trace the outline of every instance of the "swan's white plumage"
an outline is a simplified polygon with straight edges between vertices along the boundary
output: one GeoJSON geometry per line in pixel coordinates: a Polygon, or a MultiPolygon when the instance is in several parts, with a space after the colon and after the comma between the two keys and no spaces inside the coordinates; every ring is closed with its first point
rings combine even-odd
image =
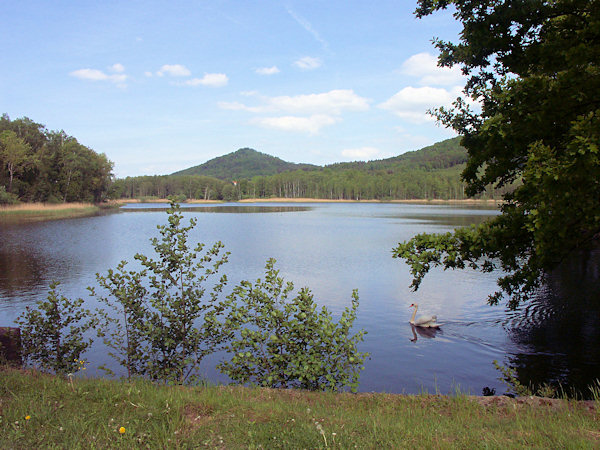
{"type": "Polygon", "coordinates": [[[442,325],[437,323],[437,315],[426,316],[422,316],[416,319],[415,318],[418,308],[418,304],[414,303],[409,306],[415,308],[413,312],[412,316],[409,322],[410,323],[416,326],[428,328],[428,327],[435,328],[440,327],[438,326],[442,325]]]}

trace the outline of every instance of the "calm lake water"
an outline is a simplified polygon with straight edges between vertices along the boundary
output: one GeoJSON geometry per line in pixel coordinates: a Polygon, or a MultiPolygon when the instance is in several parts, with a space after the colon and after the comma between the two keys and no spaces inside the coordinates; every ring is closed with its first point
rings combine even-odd
{"type": "MultiPolygon", "coordinates": [[[[582,390],[600,375],[600,271],[600,252],[576,257],[550,277],[547,284],[532,301],[516,312],[508,311],[502,306],[488,307],[486,297],[495,290],[497,273],[483,274],[470,271],[434,271],[427,276],[418,292],[409,291],[410,277],[407,264],[390,256],[392,247],[420,232],[442,232],[480,221],[498,213],[494,210],[472,207],[389,204],[231,204],[213,206],[184,205],[186,217],[197,217],[198,223],[191,237],[208,245],[220,239],[232,256],[224,269],[230,280],[228,291],[240,280],[261,278],[266,260],[273,256],[282,275],[297,287],[310,286],[318,303],[327,306],[337,319],[350,300],[353,288],[359,289],[360,305],[355,328],[368,330],[361,349],[371,354],[361,375],[360,392],[416,393],[422,391],[449,393],[458,388],[478,395],[484,386],[505,392],[492,360],[515,368],[522,383],[558,382],[582,390]],[[436,314],[443,325],[440,331],[413,330],[408,323],[413,302],[419,303],[419,313],[436,314]]],[[[166,223],[165,205],[134,204],[110,215],[39,223],[0,225],[0,326],[10,325],[25,308],[46,297],[50,281],[59,281],[62,295],[87,298],[86,287],[96,285],[95,272],[105,273],[124,259],[132,262],[134,253],[152,254],[149,238],[157,235],[156,225],[166,223]]],[[[89,372],[94,374],[98,365],[105,364],[117,369],[99,344],[86,356],[90,363],[89,372]]],[[[214,382],[228,382],[214,367],[222,354],[204,361],[203,373],[214,382]]],[[[95,307],[94,301],[87,299],[88,306],[95,307]]]]}

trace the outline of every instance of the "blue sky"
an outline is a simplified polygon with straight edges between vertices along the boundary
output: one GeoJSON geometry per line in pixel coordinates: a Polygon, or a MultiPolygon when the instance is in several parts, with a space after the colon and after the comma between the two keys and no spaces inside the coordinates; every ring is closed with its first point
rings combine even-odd
{"type": "Polygon", "coordinates": [[[52,130],[63,130],[114,162],[117,177],[171,173],[247,146],[289,161],[323,165],[334,162],[388,158],[454,136],[453,132],[440,127],[424,112],[429,108],[450,103],[465,85],[459,70],[439,69],[434,65],[437,53],[430,40],[435,37],[456,41],[460,26],[447,11],[421,20],[414,17],[414,1],[305,0],[301,1],[23,1],[0,1],[0,42],[0,111],[13,119],[26,116],[52,130]]]}

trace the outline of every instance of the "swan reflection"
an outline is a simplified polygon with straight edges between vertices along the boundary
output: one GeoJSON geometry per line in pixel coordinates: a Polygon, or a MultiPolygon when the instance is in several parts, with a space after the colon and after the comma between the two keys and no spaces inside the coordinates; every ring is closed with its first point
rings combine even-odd
{"type": "Polygon", "coordinates": [[[423,338],[431,339],[435,338],[438,333],[442,334],[442,330],[439,328],[425,328],[417,326],[410,324],[413,337],[409,340],[415,343],[418,339],[418,335],[423,338]]]}

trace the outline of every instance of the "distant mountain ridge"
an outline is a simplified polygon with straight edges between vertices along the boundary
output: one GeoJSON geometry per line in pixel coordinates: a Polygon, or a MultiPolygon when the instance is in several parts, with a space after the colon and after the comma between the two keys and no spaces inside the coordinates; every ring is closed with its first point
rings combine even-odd
{"type": "Polygon", "coordinates": [[[203,164],[199,165],[173,173],[172,175],[200,175],[212,177],[224,180],[250,179],[256,176],[267,176],[285,172],[300,170],[314,170],[320,167],[309,164],[299,164],[287,162],[281,159],[255,150],[250,148],[242,148],[234,152],[210,160],[203,164]]]}
{"type": "Polygon", "coordinates": [[[431,170],[446,169],[466,163],[467,159],[467,153],[465,148],[460,145],[461,137],[455,137],[450,139],[444,140],[418,150],[406,152],[400,155],[380,160],[334,163],[324,167],[339,170],[354,169],[371,171],[382,170],[407,169],[414,169],[431,170]]]}
{"type": "MultiPolygon", "coordinates": [[[[176,195],[189,199],[236,201],[243,199],[262,199],[281,198],[286,199],[377,200],[385,201],[419,199],[462,200],[466,198],[465,184],[461,176],[468,158],[467,151],[460,144],[461,137],[455,137],[423,148],[386,159],[370,161],[344,162],[322,166],[289,163],[275,157],[246,148],[171,175],[138,177],[116,180],[113,189],[116,195],[121,198],[155,197],[160,198],[176,195]]],[[[510,184],[501,188],[490,187],[478,198],[499,198],[513,188],[510,184]]]]}
{"type": "Polygon", "coordinates": [[[249,180],[256,176],[269,176],[281,173],[300,170],[305,171],[320,171],[327,170],[341,172],[351,170],[373,173],[381,171],[391,173],[410,170],[419,170],[432,171],[462,167],[467,160],[467,152],[460,144],[460,136],[442,141],[415,151],[411,151],[391,158],[370,161],[342,162],[321,166],[309,164],[300,164],[287,162],[279,158],[248,148],[243,148],[223,156],[212,159],[203,164],[173,173],[172,175],[201,175],[230,181],[244,179],[249,180]]]}

